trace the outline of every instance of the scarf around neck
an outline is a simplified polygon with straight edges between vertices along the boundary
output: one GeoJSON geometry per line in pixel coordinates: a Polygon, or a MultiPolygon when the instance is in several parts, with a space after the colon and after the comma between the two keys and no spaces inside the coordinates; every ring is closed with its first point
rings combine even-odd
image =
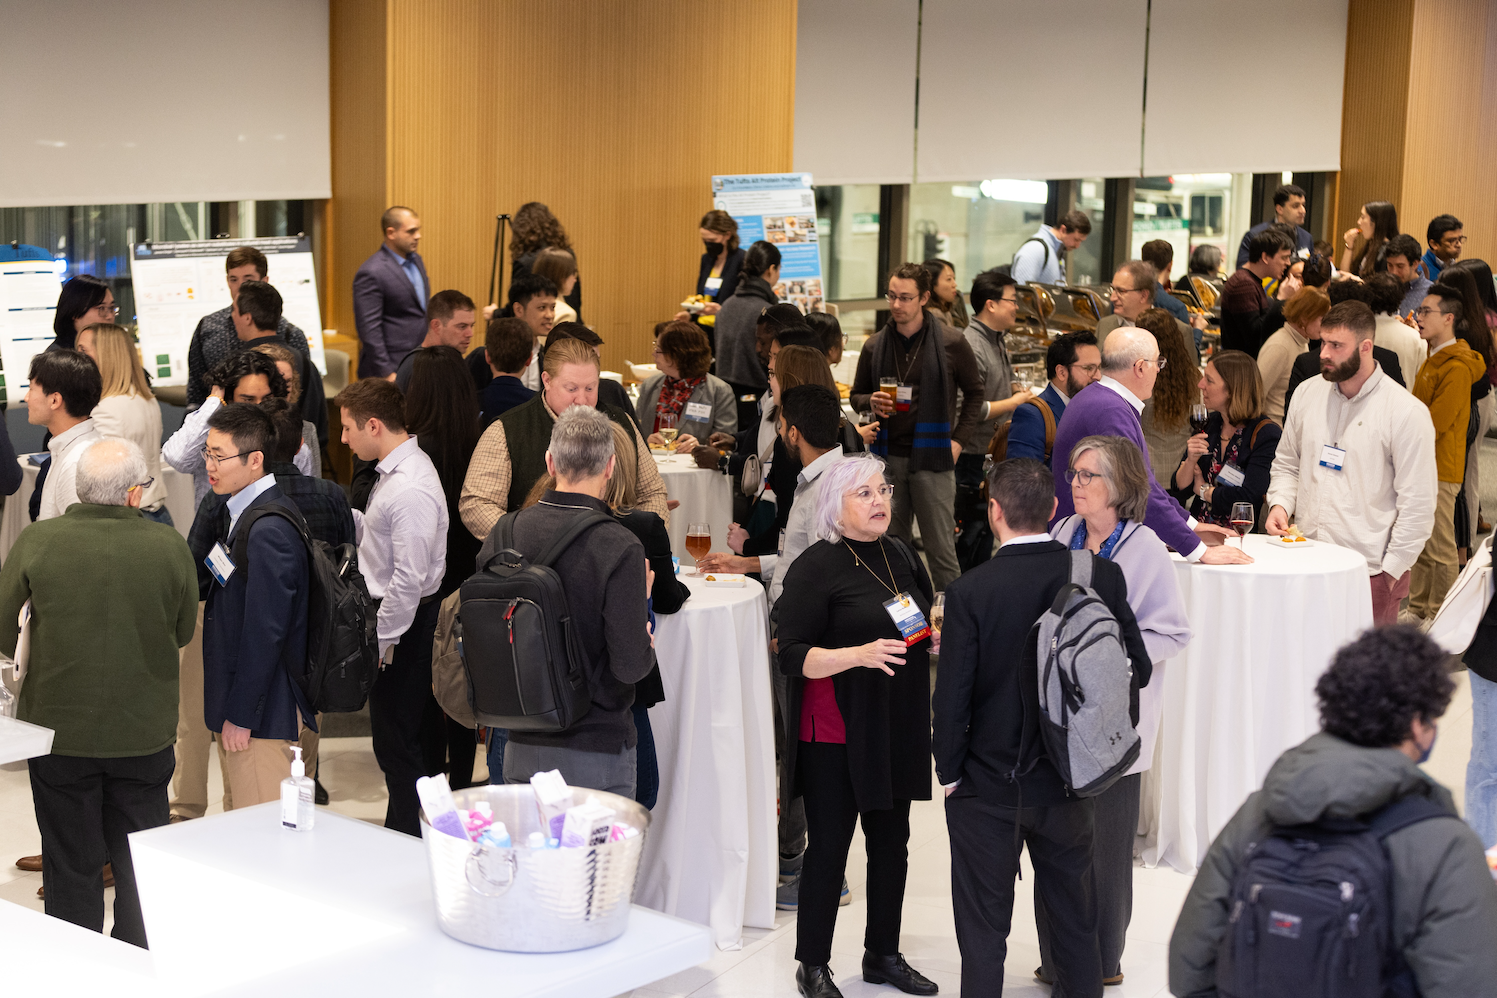
{"type": "MultiPolygon", "coordinates": [[[[916,338],[920,338],[921,389],[915,402],[914,413],[916,420],[908,468],[912,472],[925,470],[943,472],[954,470],[951,448],[950,404],[947,395],[946,362],[941,324],[926,311],[924,326],[916,338]]],[[[866,349],[872,349],[872,374],[875,381],[882,375],[897,375],[895,337],[900,335],[891,319],[866,349]]],[[[882,425],[869,451],[880,457],[888,457],[888,433],[886,425],[882,425]]]]}

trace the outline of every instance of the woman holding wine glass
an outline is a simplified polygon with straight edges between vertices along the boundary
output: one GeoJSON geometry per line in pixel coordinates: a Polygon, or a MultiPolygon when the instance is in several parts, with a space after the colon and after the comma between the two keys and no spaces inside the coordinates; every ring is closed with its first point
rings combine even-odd
{"type": "Polygon", "coordinates": [[[1210,359],[1198,384],[1202,401],[1193,414],[1192,434],[1167,490],[1199,521],[1231,527],[1235,503],[1250,503],[1252,530],[1256,530],[1282,428],[1263,413],[1263,384],[1257,362],[1246,352],[1227,350],[1210,359]]]}
{"type": "Polygon", "coordinates": [[[636,411],[643,426],[649,430],[649,446],[688,454],[701,443],[706,443],[713,433],[735,434],[737,430],[737,403],[733,390],[727,383],[708,372],[712,359],[712,352],[706,336],[691,322],[674,321],[664,325],[654,345],[654,361],[660,372],[641,383],[636,411]]]}
{"type": "MultiPolygon", "coordinates": [[[[1075,550],[1087,550],[1120,566],[1127,584],[1127,602],[1134,613],[1154,670],[1139,694],[1137,730],[1142,742],[1138,763],[1123,778],[1095,799],[1092,877],[1098,916],[1098,934],[1105,980],[1121,975],[1120,963],[1132,907],[1133,842],[1140,810],[1141,774],[1151,766],[1163,708],[1163,671],[1167,659],[1182,651],[1191,638],[1191,628],[1167,545],[1143,522],[1150,486],[1142,454],[1136,445],[1123,437],[1089,436],[1078,441],[1071,453],[1068,474],[1076,513],[1057,522],[1050,532],[1053,538],[1075,550]]],[[[1042,965],[1037,974],[1043,981],[1055,981],[1050,955],[1048,919],[1036,895],[1036,909],[1042,965]]]]}

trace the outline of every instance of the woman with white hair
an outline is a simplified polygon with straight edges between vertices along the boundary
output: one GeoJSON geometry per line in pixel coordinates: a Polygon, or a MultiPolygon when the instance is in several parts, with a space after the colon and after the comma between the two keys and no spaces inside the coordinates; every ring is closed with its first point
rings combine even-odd
{"type": "MultiPolygon", "coordinates": [[[[1153,668],[1147,684],[1140,689],[1136,728],[1142,742],[1138,761],[1126,775],[1095,799],[1092,877],[1098,912],[1098,935],[1105,985],[1122,982],[1121,960],[1132,907],[1133,844],[1138,823],[1142,773],[1151,766],[1162,715],[1164,662],[1183,650],[1193,636],[1171,558],[1164,542],[1143,521],[1150,493],[1150,479],[1139,447],[1123,437],[1094,435],[1081,438],[1072,449],[1066,477],[1076,513],[1055,523],[1050,536],[1074,550],[1085,549],[1120,566],[1127,585],[1127,601],[1135,617],[1153,668]]],[[[1046,916],[1036,898],[1036,909],[1042,965],[1035,975],[1045,982],[1053,981],[1046,916]]]]}
{"type": "Polygon", "coordinates": [[[934,995],[938,987],[906,964],[899,947],[911,800],[931,799],[929,653],[940,649],[927,624],[934,594],[925,568],[907,544],[887,535],[894,494],[879,458],[854,455],[823,473],[815,517],[816,542],[797,558],[788,572],[777,608],[780,669],[791,679],[789,723],[799,736],[785,739],[789,771],[796,775],[793,795],[803,795],[809,840],[800,880],[796,952],[798,989],[808,998],[838,998],[828,965],[842,881],[854,828],[861,821],[867,848],[868,919],[862,968],[865,982],[890,984],[910,994],[934,995]]]}

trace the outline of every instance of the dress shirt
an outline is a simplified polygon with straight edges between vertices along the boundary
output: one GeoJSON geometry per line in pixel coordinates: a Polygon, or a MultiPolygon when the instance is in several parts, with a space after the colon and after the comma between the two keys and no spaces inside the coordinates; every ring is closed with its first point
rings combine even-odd
{"type": "Polygon", "coordinates": [[[227,537],[232,537],[241,513],[262,494],[275,486],[276,482],[274,475],[267,473],[229,498],[226,503],[230,516],[227,537]]]}
{"type": "Polygon", "coordinates": [[[1433,282],[1423,276],[1415,274],[1414,279],[1410,282],[1407,290],[1396,311],[1399,316],[1409,316],[1421,305],[1433,282]]]}
{"type": "Polygon", "coordinates": [[[424,312],[428,297],[427,290],[419,269],[410,255],[401,256],[400,266],[413,287],[424,312]]]}
{"type": "Polygon", "coordinates": [[[194,484],[194,507],[200,505],[209,488],[206,469],[202,453],[208,432],[208,419],[224,402],[218,396],[210,395],[199,408],[187,413],[180,427],[161,447],[161,459],[178,472],[192,475],[194,484]]]}
{"type": "Polygon", "coordinates": [[[1144,401],[1139,399],[1133,392],[1114,379],[1109,376],[1103,375],[1100,379],[1100,383],[1112,390],[1122,397],[1141,415],[1145,406],[1144,401]]]}
{"type": "Polygon", "coordinates": [[[1028,240],[1015,252],[1010,269],[1011,276],[1019,283],[1039,283],[1059,284],[1064,282],[1063,246],[1049,225],[1042,225],[1036,234],[1030,238],[1043,241],[1044,245],[1038,245],[1028,240]]]}
{"type": "Polygon", "coordinates": [[[1039,533],[1014,537],[1002,543],[999,547],[1017,544],[1025,544],[1044,543],[1054,540],[1048,533],[1039,533]]]}
{"type": "Polygon", "coordinates": [[[354,510],[360,565],[372,597],[380,601],[377,628],[381,659],[410,627],[421,599],[438,592],[446,569],[446,542],[449,520],[445,495],[437,471],[413,435],[375,465],[379,478],[372,490],[366,511],[354,510]]]}
{"type": "Polygon", "coordinates": [[[814,536],[814,517],[819,495],[819,479],[821,474],[844,457],[842,447],[837,445],[802,468],[798,475],[793,501],[777,555],[761,555],[761,578],[767,582],[769,605],[773,607],[783,588],[784,577],[797,557],[818,539],[814,536]]]}
{"type": "Polygon", "coordinates": [[[80,501],[76,491],[76,467],[84,452],[94,443],[102,439],[92,419],[85,419],[60,435],[55,436],[48,442],[48,449],[51,454],[51,464],[43,488],[38,521],[60,516],[71,505],[80,501]]]}

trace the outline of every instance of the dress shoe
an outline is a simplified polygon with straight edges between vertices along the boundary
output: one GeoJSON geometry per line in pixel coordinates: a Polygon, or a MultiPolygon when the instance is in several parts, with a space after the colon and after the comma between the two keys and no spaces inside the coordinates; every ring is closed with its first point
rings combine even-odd
{"type": "Polygon", "coordinates": [[[325,806],[329,804],[329,797],[328,793],[319,780],[314,779],[314,804],[325,806]]]}
{"type": "MultiPolygon", "coordinates": [[[[103,886],[107,888],[115,886],[115,879],[112,870],[112,864],[106,864],[103,868],[103,886]]],[[[38,887],[37,898],[45,898],[44,887],[38,887]]]]}
{"type": "Polygon", "coordinates": [[[800,963],[796,972],[796,982],[799,993],[806,998],[842,998],[841,992],[834,984],[829,966],[800,963]]]}
{"type": "Polygon", "coordinates": [[[876,984],[889,984],[908,994],[930,996],[938,993],[938,986],[913,969],[899,953],[887,956],[881,956],[865,951],[862,963],[863,978],[866,982],[876,984]]]}
{"type": "Polygon", "coordinates": [[[19,869],[28,872],[40,872],[42,869],[42,855],[38,854],[33,856],[24,856],[16,861],[15,866],[19,869]]]}

